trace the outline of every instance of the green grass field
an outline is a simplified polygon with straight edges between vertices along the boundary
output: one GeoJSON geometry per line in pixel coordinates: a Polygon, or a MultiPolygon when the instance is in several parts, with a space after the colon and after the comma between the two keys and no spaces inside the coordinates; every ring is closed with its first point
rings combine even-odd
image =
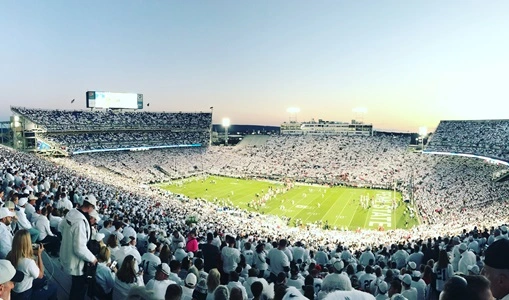
{"type": "Polygon", "coordinates": [[[323,227],[326,223],[331,228],[354,230],[361,228],[378,229],[381,225],[384,229],[409,228],[418,224],[418,220],[410,214],[410,205],[401,201],[401,194],[390,191],[360,188],[296,185],[285,193],[277,194],[255,209],[253,203],[268,193],[270,186],[273,190],[285,188],[283,184],[263,181],[235,179],[224,177],[210,176],[206,178],[191,178],[184,181],[158,186],[173,193],[185,195],[192,199],[200,198],[223,205],[231,205],[251,211],[291,218],[289,222],[291,226],[314,223],[323,227]],[[369,208],[363,208],[360,202],[361,196],[367,196],[371,199],[369,208]],[[393,197],[396,199],[397,209],[392,209],[393,197]]]}

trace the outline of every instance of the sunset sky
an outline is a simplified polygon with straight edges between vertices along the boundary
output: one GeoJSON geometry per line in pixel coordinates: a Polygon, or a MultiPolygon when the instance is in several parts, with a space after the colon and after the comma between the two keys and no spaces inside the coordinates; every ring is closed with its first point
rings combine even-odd
{"type": "Polygon", "coordinates": [[[0,1],[0,89],[0,120],[8,120],[11,105],[44,108],[84,109],[86,90],[142,93],[150,111],[207,111],[213,106],[215,123],[228,116],[233,124],[278,125],[289,119],[287,107],[299,107],[298,121],[317,119],[344,121],[359,118],[374,124],[375,128],[417,131],[419,126],[436,127],[440,119],[509,119],[509,1],[432,1],[299,1],[222,1],[110,0],[84,1],[0,1]],[[351,111],[356,107],[366,107],[368,111],[363,117],[351,111]]]}

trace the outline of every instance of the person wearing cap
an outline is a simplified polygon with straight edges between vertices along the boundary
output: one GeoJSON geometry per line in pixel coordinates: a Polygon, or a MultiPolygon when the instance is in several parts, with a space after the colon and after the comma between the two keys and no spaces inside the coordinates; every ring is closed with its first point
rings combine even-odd
{"type": "Polygon", "coordinates": [[[384,281],[382,281],[376,288],[375,294],[376,293],[375,299],[378,300],[385,300],[389,299],[388,292],[388,288],[389,290],[388,284],[384,281]]]}
{"type": "Polygon", "coordinates": [[[416,270],[411,273],[412,281],[411,286],[417,290],[417,299],[420,300],[424,300],[426,295],[426,290],[427,286],[425,282],[421,277],[421,272],[416,270]]]}
{"type": "Polygon", "coordinates": [[[13,238],[12,230],[11,226],[12,220],[15,214],[3,206],[0,210],[0,259],[4,259],[9,252],[11,251],[13,238]]]}
{"type": "Polygon", "coordinates": [[[188,256],[186,251],[182,248],[184,248],[184,243],[180,242],[178,242],[176,247],[177,247],[174,253],[175,259],[179,261],[180,262],[182,262],[183,259],[188,256]]]}
{"type": "Polygon", "coordinates": [[[142,262],[142,266],[144,270],[144,282],[147,283],[151,279],[155,277],[157,267],[161,264],[161,261],[159,257],[155,255],[155,254],[157,247],[154,243],[150,243],[147,248],[148,252],[144,254],[141,258],[142,262]]]}
{"type": "Polygon", "coordinates": [[[411,276],[408,274],[404,274],[404,275],[400,277],[401,282],[402,284],[402,288],[401,295],[403,296],[409,300],[417,300],[417,296],[418,296],[416,288],[415,288],[411,286],[412,280],[411,276]]]}
{"type": "Polygon", "coordinates": [[[489,246],[485,252],[484,269],[483,267],[482,274],[490,281],[491,291],[495,299],[505,300],[509,300],[509,259],[507,259],[507,255],[509,252],[509,240],[504,239],[500,239],[489,246]]]}
{"type": "Polygon", "coordinates": [[[62,234],[62,240],[60,250],[60,259],[67,273],[72,276],[72,283],[70,293],[74,299],[84,299],[86,292],[86,285],[85,266],[88,264],[96,264],[97,260],[93,253],[87,247],[87,242],[92,238],[92,232],[88,216],[95,208],[97,204],[96,197],[90,194],[84,200],[82,205],[78,208],[71,209],[60,224],[59,230],[62,234]]]}
{"type": "Polygon", "coordinates": [[[26,204],[25,209],[25,213],[27,217],[28,220],[33,223],[35,220],[33,218],[36,213],[35,205],[35,201],[38,199],[35,195],[31,194],[28,197],[28,201],[26,204]]]}
{"type": "Polygon", "coordinates": [[[148,281],[146,288],[148,290],[152,290],[158,299],[164,299],[167,287],[172,284],[175,284],[175,281],[168,279],[171,272],[170,268],[167,263],[163,263],[157,266],[156,271],[155,277],[148,281]]]}
{"type": "Polygon", "coordinates": [[[476,264],[476,255],[471,251],[470,251],[465,243],[463,243],[459,245],[459,251],[461,255],[461,257],[458,264],[458,271],[463,274],[467,275],[468,273],[468,266],[476,264]]]}
{"type": "Polygon", "coordinates": [[[36,243],[38,241],[39,237],[39,231],[35,228],[33,227],[29,221],[25,212],[25,207],[28,201],[28,198],[24,197],[18,200],[18,206],[16,212],[17,220],[18,218],[17,224],[19,229],[25,229],[29,231],[30,233],[32,243],[36,243]]]}
{"type": "Polygon", "coordinates": [[[7,300],[11,300],[11,291],[14,287],[16,283],[22,282],[24,279],[24,274],[21,272],[15,269],[10,261],[4,259],[0,259],[0,299],[7,300]]]}
{"type": "Polygon", "coordinates": [[[195,274],[191,273],[188,273],[184,281],[184,286],[182,286],[182,295],[181,300],[192,300],[193,298],[194,289],[195,289],[197,282],[197,278],[195,274]]]}

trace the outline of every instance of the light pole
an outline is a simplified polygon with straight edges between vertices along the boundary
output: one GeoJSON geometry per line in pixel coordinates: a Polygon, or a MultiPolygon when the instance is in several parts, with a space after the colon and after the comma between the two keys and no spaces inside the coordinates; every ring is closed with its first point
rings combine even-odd
{"type": "Polygon", "coordinates": [[[421,143],[421,151],[425,150],[424,149],[424,139],[427,134],[427,127],[423,126],[422,126],[420,127],[419,128],[419,136],[421,143]]]}
{"type": "Polygon", "coordinates": [[[289,107],[287,110],[287,111],[289,114],[289,122],[292,123],[296,123],[297,121],[297,115],[300,111],[300,108],[296,107],[289,107]]]}
{"type": "Polygon", "coordinates": [[[222,125],[225,129],[225,146],[229,145],[228,144],[228,128],[230,125],[230,119],[228,118],[223,118],[222,121],[222,125]]]}

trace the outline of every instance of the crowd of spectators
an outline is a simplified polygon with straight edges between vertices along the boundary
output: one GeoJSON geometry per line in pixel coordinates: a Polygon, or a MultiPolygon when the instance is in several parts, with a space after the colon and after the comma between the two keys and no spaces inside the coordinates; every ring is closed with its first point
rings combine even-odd
{"type": "Polygon", "coordinates": [[[126,149],[145,147],[187,146],[196,144],[208,145],[210,138],[210,130],[212,119],[212,113],[170,113],[102,110],[94,111],[77,110],[73,111],[65,110],[49,110],[18,107],[12,107],[12,111],[22,116],[38,126],[45,129],[44,133],[38,133],[38,138],[45,142],[66,150],[70,153],[99,150],[126,149]]]}
{"type": "Polygon", "coordinates": [[[509,145],[507,142],[509,139],[509,120],[474,120],[470,121],[441,121],[435,132],[427,145],[426,150],[430,151],[452,153],[459,153],[477,155],[509,161],[509,145]]]}
{"type": "Polygon", "coordinates": [[[470,158],[433,155],[409,152],[408,147],[408,137],[381,136],[361,137],[271,136],[264,147],[216,147],[193,149],[170,149],[146,152],[120,152],[113,154],[98,153],[75,156],[72,160],[58,159],[59,163],[65,164],[73,168],[78,163],[83,166],[105,167],[141,184],[159,181],[169,181],[173,178],[185,177],[204,172],[229,176],[279,179],[290,178],[294,180],[361,186],[385,187],[391,189],[397,182],[400,190],[407,196],[413,198],[423,221],[427,224],[442,224],[456,228],[474,223],[484,225],[485,220],[495,220],[502,223],[509,196],[509,182],[498,183],[491,180],[493,173],[506,168],[470,158]]]}
{"type": "MultiPolygon", "coordinates": [[[[47,251],[53,256],[59,256],[64,268],[72,278],[72,298],[77,299],[87,289],[99,299],[124,299],[138,295],[136,299],[282,299],[299,297],[313,299],[389,299],[437,299],[440,292],[445,296],[472,288],[470,295],[482,295],[474,299],[490,299],[491,294],[500,299],[508,295],[506,274],[509,268],[505,254],[509,249],[507,221],[507,183],[492,183],[490,175],[499,167],[466,158],[420,155],[403,150],[405,141],[398,137],[285,137],[275,136],[263,147],[215,147],[206,149],[164,150],[140,152],[119,152],[114,155],[94,154],[52,160],[0,147],[1,199],[3,207],[0,212],[0,259],[7,258],[26,278],[14,285],[13,298],[55,299],[55,287],[46,281],[39,253],[47,251]],[[413,194],[426,223],[408,230],[344,232],[314,228],[305,230],[289,227],[277,217],[221,207],[201,199],[184,201],[172,194],[144,184],[141,180],[151,178],[150,168],[155,164],[175,173],[197,170],[215,170],[226,175],[240,176],[251,173],[267,176],[285,174],[354,183],[372,184],[413,181],[413,194]],[[17,253],[33,243],[41,244],[31,253],[17,253]],[[125,168],[112,164],[114,160],[124,163],[125,168]],[[188,216],[197,216],[191,224],[188,216]],[[464,274],[456,278],[455,271],[464,274]],[[89,274],[93,281],[85,280],[89,274]]],[[[5,281],[0,283],[0,292],[5,291],[6,282],[20,280],[10,270],[5,281]]]]}
{"type": "Polygon", "coordinates": [[[96,132],[73,134],[43,134],[42,137],[50,141],[66,147],[70,153],[83,151],[107,149],[118,149],[122,148],[126,149],[144,147],[153,147],[183,145],[187,146],[195,144],[208,145],[210,137],[209,131],[190,132],[160,131],[127,131],[113,132],[96,132]]]}
{"type": "Polygon", "coordinates": [[[129,129],[160,130],[184,130],[209,128],[212,121],[212,115],[210,112],[206,113],[201,112],[197,113],[184,113],[180,112],[176,113],[156,112],[123,111],[103,110],[51,110],[20,107],[11,107],[12,111],[27,118],[33,122],[45,128],[49,132],[84,131],[95,131],[129,129]]]}

